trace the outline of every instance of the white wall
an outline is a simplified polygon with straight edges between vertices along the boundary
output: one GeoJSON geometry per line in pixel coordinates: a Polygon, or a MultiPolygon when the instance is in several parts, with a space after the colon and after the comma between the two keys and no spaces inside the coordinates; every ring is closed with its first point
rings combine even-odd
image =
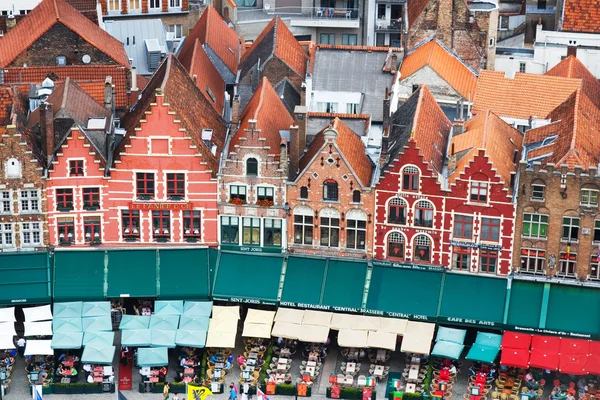
{"type": "Polygon", "coordinates": [[[496,55],[495,71],[499,71],[504,72],[510,75],[515,73],[520,72],[520,65],[522,62],[526,63],[526,68],[525,72],[529,73],[538,74],[542,74],[546,72],[545,65],[538,63],[531,57],[515,55],[496,55]]]}
{"type": "Polygon", "coordinates": [[[31,10],[39,4],[41,0],[0,0],[0,11],[13,11],[14,15],[19,15],[21,10],[31,10]]]}
{"type": "Polygon", "coordinates": [[[318,103],[337,103],[337,113],[346,113],[346,104],[361,104],[362,96],[361,92],[344,92],[322,91],[313,91],[310,97],[309,107],[309,111],[320,111],[318,108],[318,103]]]}

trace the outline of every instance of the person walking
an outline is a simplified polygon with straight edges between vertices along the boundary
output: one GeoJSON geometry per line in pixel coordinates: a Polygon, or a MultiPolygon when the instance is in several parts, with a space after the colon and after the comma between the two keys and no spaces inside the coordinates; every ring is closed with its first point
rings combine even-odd
{"type": "Polygon", "coordinates": [[[230,391],[229,400],[236,400],[237,398],[237,390],[236,390],[234,382],[233,381],[230,385],[230,391]]]}
{"type": "Polygon", "coordinates": [[[22,358],[24,356],[26,341],[26,340],[22,337],[18,339],[17,344],[19,354],[22,358]]]}
{"type": "Polygon", "coordinates": [[[163,400],[164,400],[168,399],[169,395],[169,391],[170,387],[168,382],[165,382],[163,392],[163,400]]]}

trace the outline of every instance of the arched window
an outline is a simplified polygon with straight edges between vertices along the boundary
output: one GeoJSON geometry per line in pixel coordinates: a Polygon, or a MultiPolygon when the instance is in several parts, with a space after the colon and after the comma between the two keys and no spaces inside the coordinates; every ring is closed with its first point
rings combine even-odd
{"type": "Polygon", "coordinates": [[[338,199],[338,185],[336,181],[334,180],[326,180],[323,185],[323,200],[330,201],[337,201],[338,199]]]}
{"type": "Polygon", "coordinates": [[[366,247],[366,230],[367,218],[364,212],[357,209],[349,210],[346,216],[346,247],[349,249],[364,250],[366,247]]]}
{"type": "Polygon", "coordinates": [[[258,174],[258,162],[256,158],[248,158],[246,162],[246,175],[249,176],[257,176],[258,174]]]}
{"type": "Polygon", "coordinates": [[[6,178],[11,179],[16,179],[21,178],[21,163],[15,158],[9,158],[5,163],[5,172],[6,178]]]}
{"type": "Polygon", "coordinates": [[[303,199],[308,199],[308,188],[306,186],[302,186],[300,189],[300,198],[303,199]]]}
{"type": "Polygon", "coordinates": [[[361,201],[361,194],[360,190],[354,190],[353,193],[352,198],[352,202],[356,203],[360,203],[361,201]]]}
{"type": "Polygon", "coordinates": [[[294,209],[294,243],[304,245],[312,245],[313,239],[313,212],[311,208],[304,206],[299,206],[294,209]]]}
{"type": "Polygon", "coordinates": [[[397,232],[392,232],[388,237],[388,257],[392,259],[400,259],[400,260],[404,259],[405,249],[405,242],[404,237],[401,233],[397,232]]]}
{"type": "Polygon", "coordinates": [[[404,225],[406,224],[406,203],[403,199],[399,198],[394,198],[389,202],[388,213],[388,223],[404,225]]]}
{"type": "Polygon", "coordinates": [[[407,166],[403,169],[402,178],[402,189],[405,191],[418,191],[419,187],[419,171],[416,167],[412,166],[407,166]]]}
{"type": "Polygon", "coordinates": [[[418,235],[414,240],[414,261],[420,261],[431,262],[431,241],[429,237],[425,235],[418,235]]]}
{"type": "Polygon", "coordinates": [[[328,247],[338,247],[339,245],[340,217],[340,212],[336,210],[331,208],[326,208],[320,211],[320,245],[328,247]]]}
{"type": "Polygon", "coordinates": [[[429,201],[425,200],[421,200],[416,203],[415,208],[415,214],[414,225],[424,227],[433,227],[433,205],[429,201]]]}

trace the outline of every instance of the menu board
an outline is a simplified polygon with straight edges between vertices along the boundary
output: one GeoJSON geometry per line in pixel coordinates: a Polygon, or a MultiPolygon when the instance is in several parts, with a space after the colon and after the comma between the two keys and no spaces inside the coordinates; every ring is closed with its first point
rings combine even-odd
{"type": "Polygon", "coordinates": [[[373,391],[371,387],[364,387],[362,393],[362,400],[371,400],[372,396],[372,391],[373,391]]]}
{"type": "Polygon", "coordinates": [[[305,383],[299,383],[297,386],[297,395],[300,397],[306,397],[307,395],[307,384],[305,383]]]}
{"type": "Polygon", "coordinates": [[[340,393],[341,389],[339,385],[332,385],[331,388],[331,398],[338,399],[340,398],[340,393]]]}

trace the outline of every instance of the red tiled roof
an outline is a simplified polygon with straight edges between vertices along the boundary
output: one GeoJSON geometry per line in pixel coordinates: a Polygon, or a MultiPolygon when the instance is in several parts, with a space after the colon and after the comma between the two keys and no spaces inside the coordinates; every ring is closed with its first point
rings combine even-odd
{"type": "Polygon", "coordinates": [[[129,67],[129,61],[121,42],[116,39],[85,17],[78,11],[63,0],[44,0],[13,28],[6,33],[0,40],[0,67],[7,67],[16,58],[25,51],[56,23],[61,23],[76,33],[93,46],[104,53],[120,65],[129,67]]]}
{"type": "Polygon", "coordinates": [[[506,78],[504,72],[481,70],[479,76],[473,106],[473,113],[477,114],[488,109],[499,116],[524,119],[531,117],[542,118],[563,102],[576,90],[582,86],[582,80],[544,75],[521,73],[516,73],[514,78],[506,78]]]}
{"type": "MultiPolygon", "coordinates": [[[[511,172],[516,172],[518,164],[513,163],[515,149],[520,152],[523,140],[523,134],[505,122],[490,110],[481,113],[465,123],[465,131],[461,134],[453,137],[451,141],[451,148],[456,154],[467,151],[457,162],[455,170],[451,172],[450,180],[455,181],[478,153],[481,149],[491,162],[494,169],[506,186],[510,191],[511,172]]],[[[515,160],[520,160],[520,155],[515,160]]]]}
{"type": "Polygon", "coordinates": [[[205,44],[209,46],[223,62],[231,72],[236,73],[238,68],[238,64],[240,49],[240,38],[233,28],[229,27],[213,6],[209,5],[202,14],[194,27],[190,32],[180,52],[179,59],[184,66],[189,70],[195,45],[195,40],[198,39],[201,44],[205,44]]]}
{"type": "Polygon", "coordinates": [[[269,147],[269,153],[275,155],[278,160],[280,153],[280,147],[281,139],[280,130],[287,130],[294,124],[294,120],[289,113],[266,77],[263,77],[262,81],[245,108],[240,118],[240,125],[230,142],[230,151],[235,151],[234,147],[241,144],[240,138],[245,137],[246,135],[245,129],[249,128],[249,120],[256,120],[256,128],[261,130],[259,136],[261,138],[265,138],[264,146],[269,147]]]}
{"type": "Polygon", "coordinates": [[[600,3],[596,0],[565,0],[563,14],[563,19],[562,30],[565,31],[595,33],[600,33],[600,3]]]}
{"type": "Polygon", "coordinates": [[[225,82],[211,61],[199,40],[196,39],[190,67],[188,69],[190,75],[195,81],[196,85],[213,106],[218,113],[222,116],[223,112],[225,93],[225,82]]]}
{"type": "Polygon", "coordinates": [[[566,163],[572,170],[576,165],[586,168],[593,166],[597,166],[600,161],[600,111],[581,90],[578,90],[546,117],[553,122],[547,125],[527,131],[525,139],[525,144],[539,143],[553,136],[558,136],[553,140],[548,140],[548,144],[529,151],[527,155],[528,159],[534,159],[540,157],[546,157],[541,160],[542,164],[553,163],[558,166],[566,163]]]}
{"type": "MultiPolygon", "coordinates": [[[[4,83],[30,83],[37,84],[42,83],[44,79],[50,75],[55,82],[63,82],[68,76],[72,80],[78,83],[83,81],[88,82],[92,81],[104,83],[107,76],[111,76],[115,90],[115,107],[120,108],[128,106],[127,91],[127,75],[128,69],[121,66],[93,65],[87,65],[83,66],[66,66],[62,67],[56,66],[26,67],[12,67],[4,69],[4,83]]],[[[93,92],[89,94],[97,100],[97,96],[93,92]]],[[[90,88],[90,85],[84,85],[84,87],[90,88]]]]}
{"type": "Polygon", "coordinates": [[[343,157],[347,162],[362,186],[365,187],[370,187],[374,166],[366,152],[365,147],[360,137],[344,124],[339,118],[335,118],[330,125],[326,127],[317,134],[300,160],[299,165],[300,171],[304,171],[322,149],[325,144],[325,137],[324,133],[327,129],[334,128],[337,132],[335,143],[343,157]]]}
{"type": "Polygon", "coordinates": [[[582,89],[584,94],[589,97],[596,106],[600,108],[600,83],[581,61],[571,54],[547,72],[546,75],[560,77],[581,79],[583,82],[582,89]]]}
{"type": "Polygon", "coordinates": [[[467,99],[473,99],[477,83],[477,77],[475,73],[463,63],[460,59],[453,55],[434,38],[427,42],[405,56],[400,69],[401,79],[405,79],[427,65],[432,69],[458,92],[462,96],[467,99]]]}

